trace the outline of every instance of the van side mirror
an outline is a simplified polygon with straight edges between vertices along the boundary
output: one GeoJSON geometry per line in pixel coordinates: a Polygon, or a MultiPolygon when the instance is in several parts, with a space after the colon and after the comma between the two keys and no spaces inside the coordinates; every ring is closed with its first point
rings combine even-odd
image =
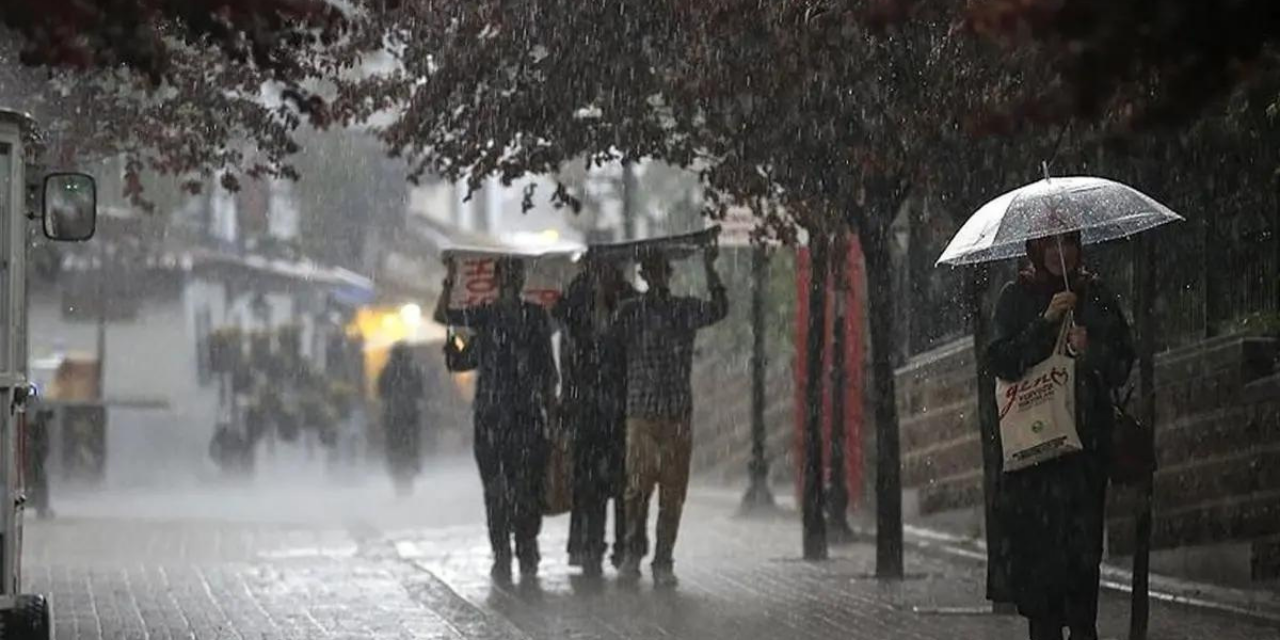
{"type": "Polygon", "coordinates": [[[80,173],[54,173],[44,178],[42,218],[44,235],[49,239],[57,241],[80,242],[92,239],[96,230],[96,183],[91,176],[80,173]]]}

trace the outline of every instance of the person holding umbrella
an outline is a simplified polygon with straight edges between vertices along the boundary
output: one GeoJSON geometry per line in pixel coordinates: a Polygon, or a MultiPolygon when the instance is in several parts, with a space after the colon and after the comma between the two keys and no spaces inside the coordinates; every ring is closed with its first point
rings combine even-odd
{"type": "MultiPolygon", "coordinates": [[[[979,209],[956,234],[937,263],[958,266],[1026,256],[1028,264],[1017,279],[1004,287],[995,309],[992,340],[983,356],[989,370],[1006,388],[997,398],[1002,459],[997,459],[992,513],[1005,537],[997,546],[1007,550],[1007,557],[990,557],[989,564],[1007,567],[1009,590],[1020,613],[1028,619],[1031,640],[1062,639],[1062,628],[1069,628],[1072,640],[1097,639],[1096,621],[1103,545],[1105,492],[1115,460],[1110,457],[1119,430],[1114,392],[1127,383],[1135,354],[1129,326],[1114,292],[1084,267],[1084,246],[1130,236],[1183,218],[1162,204],[1128,185],[1097,177],[1051,178],[1045,163],[1045,179],[1002,194],[979,209]],[[1051,408],[1052,415],[1027,416],[1051,408]],[[1027,374],[1040,369],[1034,380],[1027,374]]],[[[1138,523],[1150,518],[1150,472],[1148,468],[1146,498],[1138,523]]],[[[1135,623],[1146,612],[1139,608],[1139,577],[1135,568],[1135,623]]]]}
{"type": "Polygon", "coordinates": [[[1010,543],[1011,587],[1020,614],[1028,618],[1031,640],[1062,639],[1062,627],[1069,627],[1072,640],[1096,640],[1096,622],[1103,543],[1105,498],[1108,481],[1107,450],[1113,417],[1112,392],[1127,382],[1134,355],[1129,326],[1114,295],[1099,278],[1084,269],[1079,233],[1027,241],[1028,267],[1002,291],[994,314],[994,337],[986,354],[991,371],[1002,380],[1019,380],[1029,368],[1051,356],[1064,323],[1073,323],[1067,330],[1067,351],[1077,358],[1076,429],[1084,449],[1003,476],[1002,518],[1010,543]]]}

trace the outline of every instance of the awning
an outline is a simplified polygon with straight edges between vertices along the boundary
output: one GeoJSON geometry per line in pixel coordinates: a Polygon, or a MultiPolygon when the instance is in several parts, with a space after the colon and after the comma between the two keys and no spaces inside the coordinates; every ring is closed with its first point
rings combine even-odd
{"type": "Polygon", "coordinates": [[[375,287],[371,280],[349,270],[337,267],[328,267],[309,261],[291,261],[268,258],[261,256],[243,256],[218,252],[200,251],[191,253],[189,267],[192,272],[250,280],[251,286],[285,290],[294,290],[299,284],[327,289],[341,305],[359,306],[373,301],[376,295],[375,287]]]}

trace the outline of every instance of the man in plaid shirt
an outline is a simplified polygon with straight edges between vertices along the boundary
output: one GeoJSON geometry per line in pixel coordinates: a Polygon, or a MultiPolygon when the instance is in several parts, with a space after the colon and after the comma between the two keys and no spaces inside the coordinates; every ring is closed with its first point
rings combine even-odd
{"type": "Polygon", "coordinates": [[[641,274],[649,289],[620,309],[615,327],[625,335],[627,367],[627,441],[626,536],[627,556],[619,572],[623,579],[633,581],[639,578],[649,499],[656,485],[660,489],[653,574],[656,586],[669,587],[676,585],[672,555],[688,483],[692,442],[690,421],[692,410],[691,367],[696,331],[724,319],[728,310],[727,294],[714,267],[717,249],[713,246],[706,249],[704,264],[711,301],[671,295],[669,283],[673,268],[664,256],[654,253],[641,258],[641,274]]]}

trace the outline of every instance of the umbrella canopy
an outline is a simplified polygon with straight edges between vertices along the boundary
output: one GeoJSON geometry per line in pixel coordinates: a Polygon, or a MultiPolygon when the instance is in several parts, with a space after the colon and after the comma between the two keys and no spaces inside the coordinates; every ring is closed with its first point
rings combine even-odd
{"type": "Polygon", "coordinates": [[[959,230],[936,264],[963,265],[1013,258],[1023,255],[1028,240],[1079,231],[1084,244],[1095,244],[1133,235],[1183,218],[1156,200],[1129,186],[1108,179],[1093,177],[1057,177],[1044,179],[1003,194],[980,208],[959,230]]]}

